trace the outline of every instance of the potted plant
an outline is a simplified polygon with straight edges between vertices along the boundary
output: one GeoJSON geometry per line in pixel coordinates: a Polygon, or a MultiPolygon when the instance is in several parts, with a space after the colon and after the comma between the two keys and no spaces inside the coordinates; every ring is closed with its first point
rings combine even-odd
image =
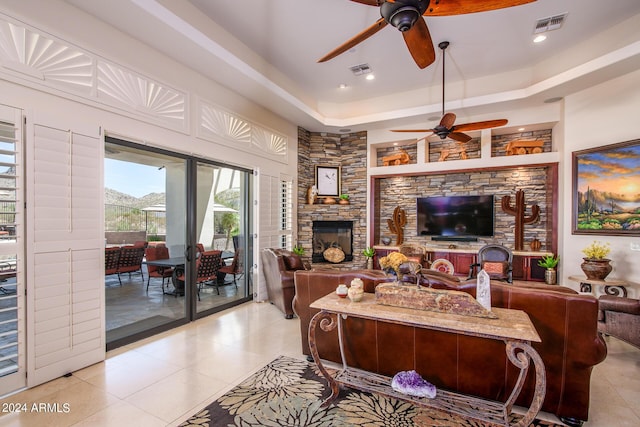
{"type": "Polygon", "coordinates": [[[362,252],[365,257],[367,261],[367,269],[373,269],[373,258],[375,254],[375,249],[371,247],[367,247],[362,252]]]}
{"type": "Polygon", "coordinates": [[[610,259],[606,258],[611,250],[609,243],[602,243],[594,240],[593,243],[583,249],[582,251],[585,256],[583,259],[584,261],[581,265],[581,267],[588,279],[597,280],[604,280],[607,275],[611,272],[612,268],[610,264],[610,259]]]}
{"type": "Polygon", "coordinates": [[[545,275],[545,281],[547,284],[554,285],[557,283],[557,276],[556,267],[559,261],[559,257],[552,255],[545,255],[537,262],[540,267],[546,268],[545,275]]]}
{"type": "Polygon", "coordinates": [[[296,245],[292,248],[292,252],[301,257],[304,255],[305,251],[305,250],[302,246],[298,245],[296,245]]]}
{"type": "Polygon", "coordinates": [[[339,200],[340,199],[338,203],[344,205],[349,204],[349,195],[347,194],[342,194],[339,196],[339,200]]]}

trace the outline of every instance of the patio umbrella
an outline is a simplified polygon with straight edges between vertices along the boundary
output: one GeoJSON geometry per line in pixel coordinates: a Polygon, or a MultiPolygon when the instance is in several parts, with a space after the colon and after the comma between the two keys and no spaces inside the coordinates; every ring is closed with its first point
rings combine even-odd
{"type": "Polygon", "coordinates": [[[230,212],[237,213],[237,210],[231,208],[223,205],[221,204],[216,204],[218,203],[214,204],[213,205],[213,211],[216,212],[230,212]]]}
{"type": "Polygon", "coordinates": [[[166,207],[165,204],[158,204],[154,205],[140,209],[143,211],[152,212],[164,212],[166,211],[166,207]]]}

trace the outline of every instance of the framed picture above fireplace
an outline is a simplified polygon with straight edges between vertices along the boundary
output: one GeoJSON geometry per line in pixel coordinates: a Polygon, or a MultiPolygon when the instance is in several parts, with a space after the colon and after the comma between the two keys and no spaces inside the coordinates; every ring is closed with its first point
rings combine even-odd
{"type": "Polygon", "coordinates": [[[321,166],[319,165],[315,167],[315,182],[319,197],[339,197],[341,189],[341,170],[340,166],[321,166]]]}

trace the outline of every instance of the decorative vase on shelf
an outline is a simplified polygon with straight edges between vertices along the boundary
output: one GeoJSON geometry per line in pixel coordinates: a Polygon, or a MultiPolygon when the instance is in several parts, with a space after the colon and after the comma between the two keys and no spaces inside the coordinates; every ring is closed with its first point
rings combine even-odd
{"type": "Polygon", "coordinates": [[[367,267],[365,267],[369,270],[372,270],[373,268],[373,258],[369,257],[367,259],[367,267]]]}
{"type": "Polygon", "coordinates": [[[549,285],[553,285],[557,284],[557,272],[555,268],[547,268],[545,271],[545,283],[549,285]]]}
{"type": "Polygon", "coordinates": [[[536,238],[534,238],[530,243],[530,247],[533,252],[537,252],[540,250],[541,246],[541,242],[536,238]]]}
{"type": "Polygon", "coordinates": [[[612,271],[613,268],[610,264],[610,259],[603,258],[601,259],[587,258],[583,258],[584,262],[581,264],[581,268],[585,274],[588,279],[597,280],[604,280],[608,274],[612,271]]]}

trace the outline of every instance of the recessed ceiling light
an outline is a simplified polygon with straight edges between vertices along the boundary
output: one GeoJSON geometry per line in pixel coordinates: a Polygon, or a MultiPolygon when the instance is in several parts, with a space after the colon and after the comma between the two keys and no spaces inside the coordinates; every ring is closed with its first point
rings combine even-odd
{"type": "Polygon", "coordinates": [[[539,43],[545,40],[546,40],[547,37],[545,35],[539,34],[533,40],[534,43],[539,43]]]}
{"type": "Polygon", "coordinates": [[[398,146],[400,144],[398,142],[394,142],[393,144],[394,146],[398,146]]]}
{"type": "Polygon", "coordinates": [[[374,80],[375,78],[374,74],[367,74],[365,78],[367,79],[365,80],[374,80]]]}
{"type": "Polygon", "coordinates": [[[525,130],[525,129],[526,128],[522,127],[517,129],[519,130],[517,131],[521,132],[525,130]]]}
{"type": "Polygon", "coordinates": [[[339,88],[342,89],[346,89],[347,87],[347,85],[343,83],[339,85],[339,88]]]}

